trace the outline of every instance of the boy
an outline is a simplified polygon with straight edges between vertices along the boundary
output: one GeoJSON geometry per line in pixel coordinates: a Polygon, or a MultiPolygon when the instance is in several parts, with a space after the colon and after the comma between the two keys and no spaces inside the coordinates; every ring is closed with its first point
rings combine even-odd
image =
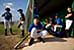
{"type": "Polygon", "coordinates": [[[67,35],[67,37],[71,37],[71,32],[73,28],[74,23],[74,19],[72,11],[70,7],[67,8],[67,13],[65,17],[66,19],[66,23],[65,32],[67,35]]]}
{"type": "Polygon", "coordinates": [[[62,28],[62,26],[63,24],[61,19],[58,14],[56,14],[55,19],[54,23],[55,21],[54,30],[55,32],[57,28],[58,27],[62,28]]]}
{"type": "Polygon", "coordinates": [[[43,29],[43,27],[41,23],[40,22],[38,17],[34,17],[34,21],[30,26],[28,32],[29,33],[31,38],[29,44],[29,46],[33,44],[35,38],[39,39],[40,41],[45,42],[42,37],[43,36],[45,36],[48,32],[46,30],[42,31],[43,29]]]}
{"type": "Polygon", "coordinates": [[[62,27],[63,24],[61,19],[58,14],[56,14],[54,22],[55,22],[54,29],[54,33],[56,34],[53,34],[57,37],[62,37],[63,34],[62,29],[63,25],[62,27]]]}
{"type": "Polygon", "coordinates": [[[18,27],[19,29],[20,27],[22,34],[21,32],[21,37],[24,37],[24,30],[25,18],[25,14],[24,16],[23,11],[24,10],[20,9],[16,11],[20,12],[19,13],[21,17],[20,16],[20,21],[18,27]]]}
{"type": "Polygon", "coordinates": [[[10,31],[13,36],[11,25],[10,22],[12,19],[12,14],[10,12],[10,8],[5,8],[6,12],[1,16],[4,17],[4,24],[5,34],[7,37],[7,26],[9,26],[10,31]]]}

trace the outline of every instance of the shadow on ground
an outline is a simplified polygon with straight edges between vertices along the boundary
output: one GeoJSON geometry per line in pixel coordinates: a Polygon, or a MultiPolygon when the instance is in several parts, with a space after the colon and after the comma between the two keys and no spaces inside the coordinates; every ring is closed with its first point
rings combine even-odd
{"type": "Polygon", "coordinates": [[[66,42],[67,40],[60,38],[55,37],[51,37],[49,38],[44,38],[45,42],[66,42]]]}

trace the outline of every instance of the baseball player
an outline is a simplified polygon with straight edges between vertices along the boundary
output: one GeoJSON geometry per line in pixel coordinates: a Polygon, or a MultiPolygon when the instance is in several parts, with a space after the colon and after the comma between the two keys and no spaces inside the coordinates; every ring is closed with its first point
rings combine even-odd
{"type": "Polygon", "coordinates": [[[20,15],[20,19],[18,27],[19,28],[21,29],[21,37],[24,37],[24,29],[25,19],[25,15],[23,14],[23,10],[22,9],[18,9],[20,10],[16,10],[18,11],[20,15]]]}
{"type": "Polygon", "coordinates": [[[10,8],[5,8],[6,11],[3,15],[2,13],[2,17],[4,17],[4,24],[5,34],[7,37],[7,27],[9,26],[10,31],[13,36],[13,34],[11,24],[12,18],[12,14],[10,12],[10,8]]]}
{"type": "Polygon", "coordinates": [[[43,42],[45,42],[43,39],[44,36],[47,35],[48,32],[45,30],[43,30],[43,26],[42,25],[39,21],[39,18],[38,17],[34,17],[34,21],[33,22],[30,26],[28,32],[29,33],[31,38],[30,39],[29,46],[33,44],[34,42],[35,37],[36,38],[43,42]]]}

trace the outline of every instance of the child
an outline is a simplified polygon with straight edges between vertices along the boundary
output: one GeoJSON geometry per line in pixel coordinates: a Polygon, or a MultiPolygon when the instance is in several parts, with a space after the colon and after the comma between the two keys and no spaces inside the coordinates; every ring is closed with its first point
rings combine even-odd
{"type": "Polygon", "coordinates": [[[54,31],[53,29],[54,33],[54,36],[58,37],[62,37],[63,33],[62,30],[62,26],[63,24],[61,19],[57,13],[54,20],[54,31]]]}
{"type": "Polygon", "coordinates": [[[30,26],[28,32],[29,33],[31,38],[29,44],[29,46],[33,44],[35,38],[39,39],[40,41],[45,42],[42,37],[43,36],[45,36],[48,32],[45,30],[43,30],[43,26],[42,25],[39,21],[39,18],[38,17],[34,17],[34,21],[30,26]]]}
{"type": "Polygon", "coordinates": [[[23,11],[24,10],[20,9],[16,11],[20,12],[19,13],[21,17],[20,16],[20,21],[18,27],[19,29],[20,27],[22,34],[21,32],[21,37],[24,37],[24,28],[25,18],[25,14],[24,16],[23,11]]]}
{"type": "Polygon", "coordinates": [[[70,7],[67,8],[67,13],[65,17],[66,19],[66,23],[65,32],[67,35],[67,37],[71,37],[71,32],[73,28],[73,25],[74,19],[72,11],[70,7]]]}
{"type": "Polygon", "coordinates": [[[5,8],[6,12],[1,16],[4,17],[4,24],[5,34],[7,37],[7,26],[9,26],[11,34],[13,35],[11,26],[10,22],[11,23],[10,21],[12,20],[12,14],[10,12],[10,8],[5,8]]]}

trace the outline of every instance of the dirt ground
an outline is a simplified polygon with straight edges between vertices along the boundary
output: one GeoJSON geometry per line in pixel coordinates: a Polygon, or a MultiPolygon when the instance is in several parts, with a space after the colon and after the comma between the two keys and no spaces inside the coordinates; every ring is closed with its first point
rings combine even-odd
{"type": "Polygon", "coordinates": [[[31,46],[24,47],[22,50],[74,50],[74,38],[58,38],[51,36],[49,36],[45,38],[46,43],[45,41],[45,43],[39,42],[36,43],[31,46]]]}
{"type": "MultiPolygon", "coordinates": [[[[46,36],[48,37],[44,38],[46,42],[45,43],[39,42],[37,42],[31,46],[24,47],[20,49],[16,49],[19,50],[74,50],[74,38],[58,38],[51,36],[46,36]]],[[[14,47],[15,44],[21,39],[19,35],[10,35],[8,36],[0,35],[0,50],[15,50],[14,47]]]]}
{"type": "Polygon", "coordinates": [[[3,35],[0,35],[0,50],[15,50],[14,47],[14,46],[20,39],[19,35],[11,35],[7,36],[3,35]]]}

